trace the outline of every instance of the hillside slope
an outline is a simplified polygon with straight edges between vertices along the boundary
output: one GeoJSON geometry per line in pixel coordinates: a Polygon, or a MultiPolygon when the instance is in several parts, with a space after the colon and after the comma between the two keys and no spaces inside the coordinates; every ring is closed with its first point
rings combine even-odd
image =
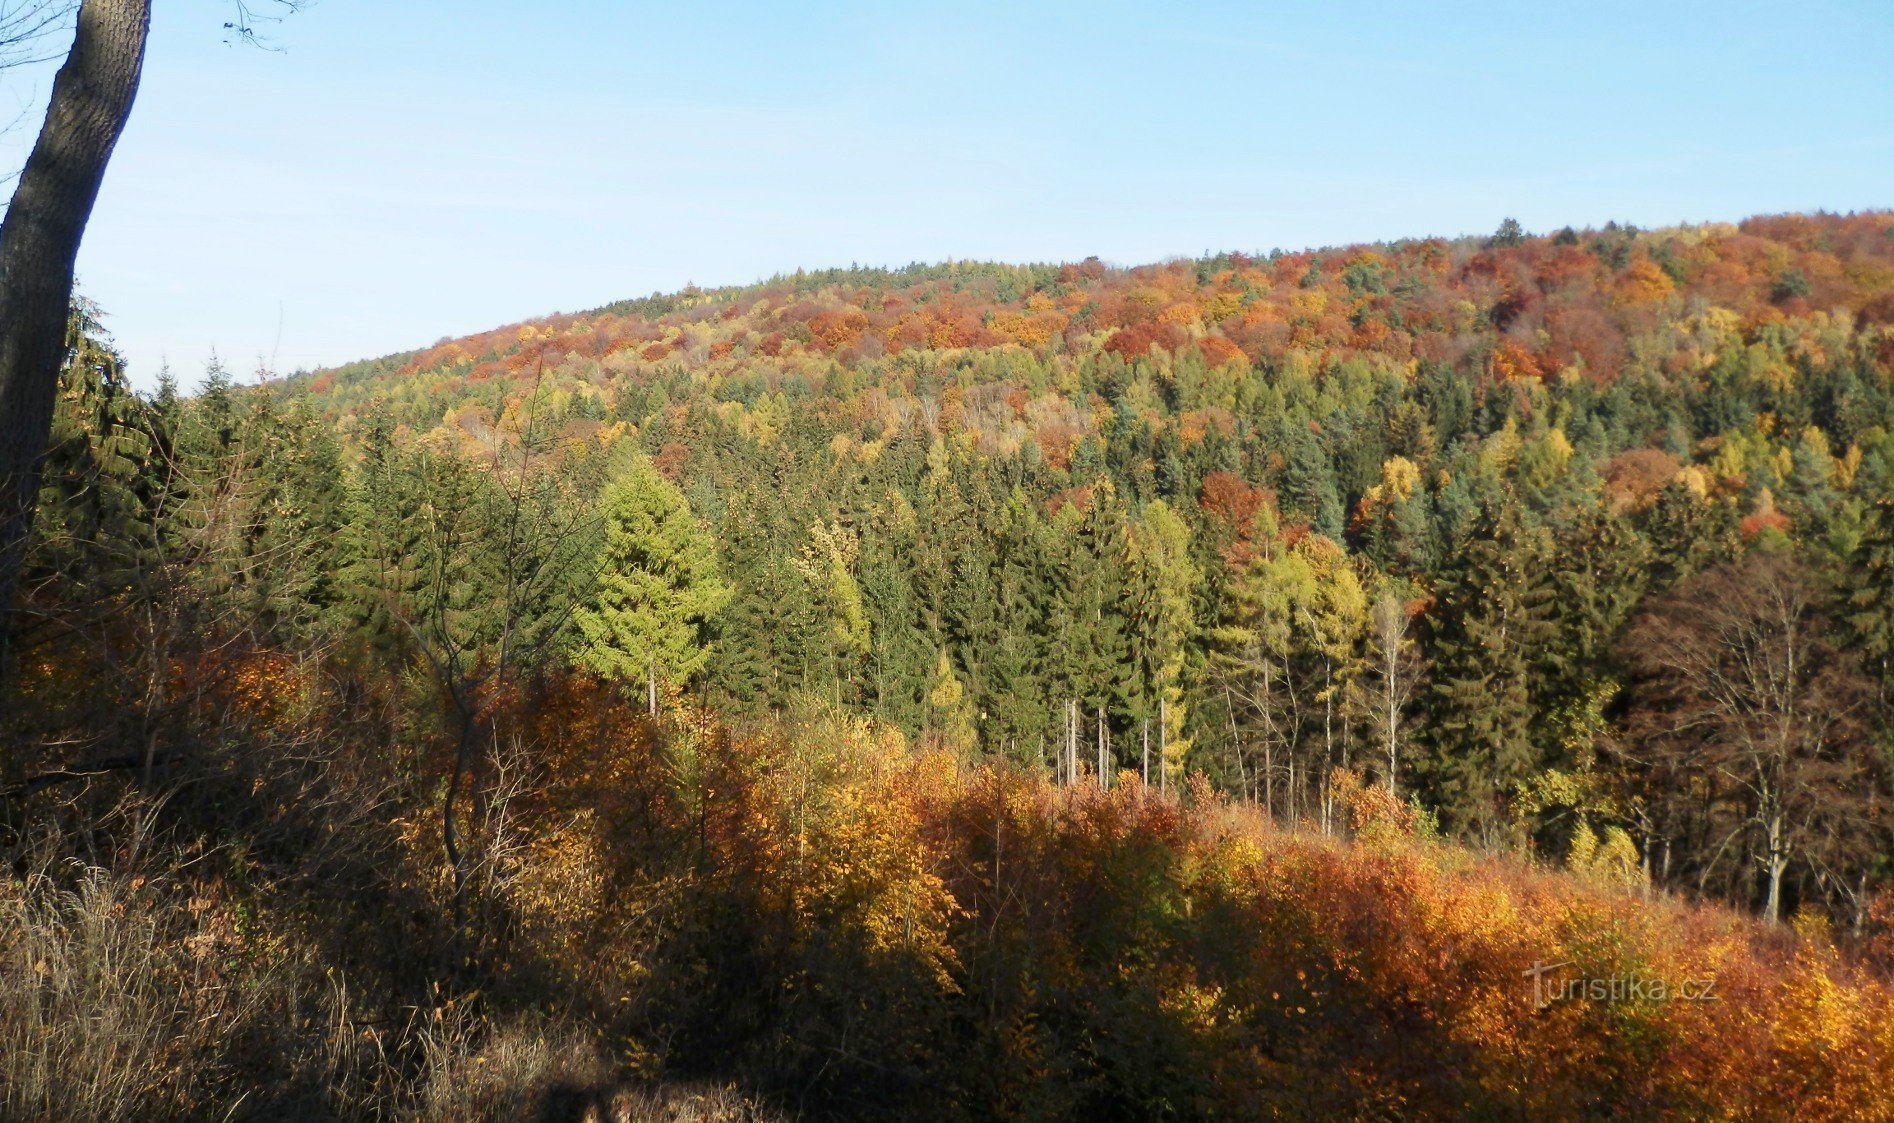
{"type": "MultiPolygon", "coordinates": [[[[1098,263],[1018,266],[969,262],[802,273],[754,285],[660,295],[522,323],[310,376],[307,388],[338,417],[377,403],[410,425],[432,425],[455,405],[492,399],[493,385],[543,370],[585,416],[629,417],[639,411],[627,392],[688,370],[710,398],[748,416],[768,394],[820,401],[831,421],[887,422],[891,399],[937,396],[954,386],[1006,382],[1013,399],[947,412],[945,421],[989,439],[1029,437],[1056,463],[1085,430],[1069,432],[1054,417],[1028,418],[1024,408],[1053,393],[1069,398],[1110,387],[1111,374],[1081,368],[1149,360],[1166,373],[1175,365],[1326,368],[1352,359],[1409,373],[1438,364],[1501,381],[1580,378],[1604,386],[1625,375],[1695,376],[1729,337],[1845,335],[1894,322],[1894,213],[1782,215],[1729,224],[1644,231],[1617,227],[1529,237],[1508,226],[1489,239],[1431,239],[1249,257],[1239,253],[1128,269],[1098,263]]],[[[1230,387],[1164,385],[1161,410],[1228,424],[1230,387]]]]}

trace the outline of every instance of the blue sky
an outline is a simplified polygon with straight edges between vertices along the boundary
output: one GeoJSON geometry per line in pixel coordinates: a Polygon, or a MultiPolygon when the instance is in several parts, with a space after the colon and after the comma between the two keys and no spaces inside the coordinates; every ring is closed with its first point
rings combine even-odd
{"type": "MultiPolygon", "coordinates": [[[[685,285],[743,282],[799,267],[965,258],[1142,262],[1218,249],[1266,250],[1407,236],[1490,231],[1507,214],[1536,230],[1617,220],[1656,225],[1794,209],[1894,207],[1894,3],[1357,3],[655,4],[598,0],[323,0],[271,31],[277,51],[225,46],[219,0],[160,2],[140,97],[79,258],[82,291],[101,304],[141,386],[166,362],[189,385],[214,349],[240,375],[266,364],[283,371],[387,353],[520,319],[685,285]]],[[[0,117],[27,114],[0,142],[10,169],[30,142],[50,70],[0,74],[0,117]]]]}

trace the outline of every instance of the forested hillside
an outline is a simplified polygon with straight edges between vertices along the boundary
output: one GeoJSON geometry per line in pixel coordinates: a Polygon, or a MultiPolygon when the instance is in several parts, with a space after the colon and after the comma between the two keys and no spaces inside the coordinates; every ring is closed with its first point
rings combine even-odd
{"type": "Polygon", "coordinates": [[[1886,1118],[1894,1096],[1894,217],[1894,213],[1760,217],[1735,225],[1524,233],[1117,267],[970,263],[829,271],[624,302],[318,373],[133,395],[93,308],[79,306],[23,599],[6,665],[0,837],[15,870],[0,908],[0,1106],[28,1115],[511,1118],[552,1088],[717,1099],[728,1118],[1886,1118]],[[1526,972],[1549,963],[1595,979],[1720,980],[1722,1000],[1536,1001],[1526,972]],[[161,987],[99,968],[134,961],[161,987]]]}
{"type": "Polygon", "coordinates": [[[1138,267],[950,265],[800,274],[751,287],[658,296],[438,344],[423,352],[290,381],[274,404],[332,424],[342,462],[421,451],[480,464],[527,434],[563,487],[588,496],[628,445],[646,454],[704,522],[728,590],[694,681],[721,712],[759,714],[810,694],[964,749],[1052,770],[1134,768],[1166,783],[1192,769],[1289,821],[1329,821],[1328,770],[1360,767],[1438,816],[1449,835],[1564,852],[1583,834],[1637,850],[1635,865],[1677,884],[1772,908],[1754,873],[1768,830],[1729,832],[1781,802],[1788,904],[1811,898],[1852,918],[1887,840],[1877,797],[1885,780],[1867,702],[1888,691],[1894,476],[1894,215],[1760,217],[1735,226],[1526,235],[1511,223],[1487,240],[1434,240],[1138,267]],[[1778,638],[1820,644],[1785,698],[1718,695],[1682,645],[1763,621],[1713,621],[1687,607],[1760,586],[1794,607],[1778,638]],[[1773,705],[1834,714],[1837,724],[1782,752],[1798,762],[1778,793],[1717,780],[1747,765],[1706,757],[1701,729],[1773,705]]]}

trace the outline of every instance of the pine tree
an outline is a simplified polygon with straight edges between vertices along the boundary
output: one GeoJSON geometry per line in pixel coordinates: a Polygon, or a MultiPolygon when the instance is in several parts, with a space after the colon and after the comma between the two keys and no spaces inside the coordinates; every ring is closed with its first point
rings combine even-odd
{"type": "Polygon", "coordinates": [[[600,504],[605,522],[600,574],[592,598],[573,614],[580,638],[579,662],[605,677],[627,682],[645,681],[655,700],[656,682],[682,680],[702,669],[708,657],[708,624],[730,597],[721,579],[710,539],[699,526],[681,492],[640,455],[602,494],[600,504]]]}

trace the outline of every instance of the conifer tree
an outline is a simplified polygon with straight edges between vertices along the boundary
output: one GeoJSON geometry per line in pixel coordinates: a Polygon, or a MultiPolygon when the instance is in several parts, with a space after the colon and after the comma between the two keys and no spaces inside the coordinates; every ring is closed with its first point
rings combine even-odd
{"type": "Polygon", "coordinates": [[[593,596],[573,614],[580,638],[579,662],[607,679],[645,681],[654,711],[657,682],[682,680],[702,669],[708,657],[708,624],[729,599],[709,538],[695,520],[683,495],[645,457],[637,456],[627,470],[607,487],[600,500],[604,529],[601,567],[593,596]]]}
{"type": "Polygon", "coordinates": [[[1644,529],[1652,551],[1652,587],[1654,591],[1663,591],[1728,556],[1727,504],[1715,504],[1680,479],[1674,479],[1663,487],[1645,520],[1644,529]]]}
{"type": "Polygon", "coordinates": [[[1306,521],[1319,534],[1338,540],[1342,537],[1344,517],[1341,495],[1330,458],[1315,435],[1305,433],[1293,450],[1282,479],[1283,506],[1286,513],[1306,521]]]}
{"type": "Polygon", "coordinates": [[[912,544],[916,515],[897,491],[891,497],[884,515],[864,527],[859,562],[861,591],[870,640],[866,671],[868,697],[877,716],[913,734],[920,732],[924,719],[924,693],[931,662],[912,580],[912,544]]]}
{"type": "Polygon", "coordinates": [[[1843,612],[1851,646],[1876,684],[1883,705],[1894,699],[1894,497],[1883,497],[1869,510],[1843,579],[1844,606],[1843,612]]]}
{"type": "Polygon", "coordinates": [[[1554,718],[1593,693],[1611,676],[1610,655],[1626,622],[1643,595],[1648,581],[1649,550],[1642,538],[1623,519],[1601,506],[1585,510],[1555,533],[1555,547],[1548,556],[1550,640],[1545,646],[1534,690],[1540,714],[1554,718]]]}
{"type": "MultiPolygon", "coordinates": [[[[22,585],[28,596],[49,592],[100,607],[134,581],[134,573],[155,560],[151,553],[156,544],[152,503],[154,460],[164,442],[163,418],[133,395],[124,377],[121,360],[100,327],[97,308],[83,300],[75,300],[69,321],[66,366],[62,369],[38,496],[38,512],[22,585]]],[[[30,642],[30,625],[19,640],[30,642]]]]}
{"type": "Polygon", "coordinates": [[[1185,660],[1185,646],[1194,628],[1192,594],[1200,578],[1192,561],[1189,528],[1164,500],[1154,500],[1128,528],[1126,557],[1128,570],[1127,597],[1133,648],[1140,680],[1134,687],[1138,703],[1134,716],[1142,721],[1159,721],[1159,766],[1168,769],[1189,749],[1183,731],[1186,718],[1181,681],[1185,660]]]}
{"type": "Polygon", "coordinates": [[[1108,483],[1099,481],[1085,511],[1068,504],[1052,520],[1049,537],[1053,594],[1047,620],[1048,676],[1054,689],[1079,702],[1085,714],[1094,714],[1101,705],[1109,712],[1120,712],[1132,689],[1129,647],[1123,601],[1125,578],[1122,550],[1123,518],[1108,483]]]}
{"type": "Polygon", "coordinates": [[[1518,784],[1530,778],[1540,759],[1533,737],[1532,674],[1548,631],[1543,549],[1521,525],[1517,510],[1503,502],[1484,512],[1458,552],[1458,564],[1439,588],[1430,619],[1429,654],[1434,670],[1429,700],[1428,780],[1445,821],[1456,830],[1495,842],[1506,823],[1507,801],[1518,784]]]}
{"type": "Polygon", "coordinates": [[[971,748],[974,734],[973,723],[966,693],[949,653],[944,649],[939,652],[929,680],[927,696],[929,729],[949,745],[964,752],[971,748]]]}

